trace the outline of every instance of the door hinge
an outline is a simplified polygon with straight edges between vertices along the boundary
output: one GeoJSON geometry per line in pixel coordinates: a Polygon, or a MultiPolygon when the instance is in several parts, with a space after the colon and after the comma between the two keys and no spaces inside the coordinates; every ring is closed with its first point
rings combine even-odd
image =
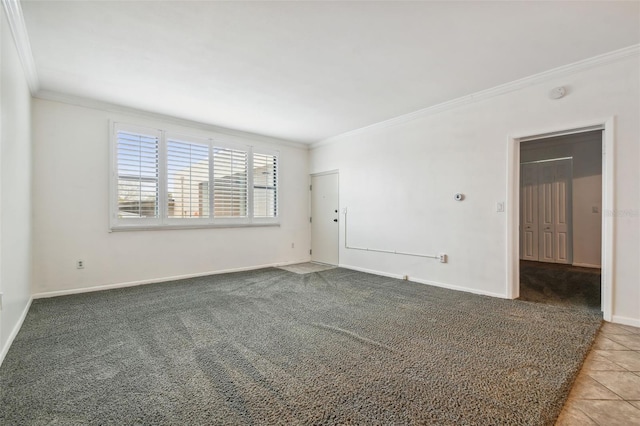
{"type": "Polygon", "coordinates": [[[309,222],[312,223],[312,218],[311,216],[309,222]]]}
{"type": "Polygon", "coordinates": [[[310,249],[309,252],[310,255],[312,255],[312,249],[310,249]]]}
{"type": "Polygon", "coordinates": [[[309,190],[312,191],[312,185],[309,185],[309,190]]]}

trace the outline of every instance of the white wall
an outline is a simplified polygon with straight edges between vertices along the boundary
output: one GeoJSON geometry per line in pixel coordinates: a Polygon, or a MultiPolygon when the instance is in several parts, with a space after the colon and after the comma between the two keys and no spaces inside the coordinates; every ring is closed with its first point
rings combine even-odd
{"type": "Polygon", "coordinates": [[[29,303],[31,292],[31,218],[32,214],[31,191],[31,97],[4,11],[0,6],[1,13],[1,50],[0,125],[1,129],[0,142],[0,291],[4,292],[2,307],[0,313],[0,363],[8,346],[9,340],[13,338],[21,322],[21,318],[29,303]]]}
{"type": "Polygon", "coordinates": [[[573,157],[572,206],[573,264],[577,266],[599,267],[601,263],[602,183],[602,131],[589,132],[523,143],[521,147],[521,162],[534,161],[567,157],[573,157]],[[593,212],[594,206],[598,212],[593,212]]]}
{"type": "MultiPolygon", "coordinates": [[[[281,227],[273,227],[109,232],[109,120],[171,130],[187,135],[217,137],[212,132],[166,123],[140,115],[117,113],[58,102],[36,99],[34,103],[34,181],[33,190],[34,214],[34,293],[42,293],[87,288],[197,274],[308,260],[309,240],[308,213],[308,151],[306,147],[288,146],[265,142],[266,138],[252,139],[249,135],[243,140],[253,145],[280,150],[279,208],[281,227]],[[75,264],[80,258],[85,262],[85,269],[77,270],[75,264]]],[[[226,135],[225,141],[238,138],[226,135]]]]}
{"type": "Polygon", "coordinates": [[[443,264],[431,259],[340,249],[341,265],[399,276],[407,274],[411,279],[505,297],[508,293],[506,252],[507,214],[496,212],[496,202],[507,200],[507,170],[509,138],[537,134],[556,129],[579,127],[587,122],[602,122],[615,115],[615,205],[614,246],[613,319],[640,326],[640,246],[639,239],[640,175],[639,129],[640,103],[638,55],[633,55],[613,62],[548,80],[527,87],[436,113],[414,114],[412,119],[393,121],[351,133],[316,146],[311,153],[311,173],[340,169],[340,205],[349,211],[349,243],[355,246],[431,254],[446,252],[450,263],[443,264]],[[568,86],[569,92],[565,98],[553,101],[547,96],[550,89],[560,85],[568,86]],[[453,197],[456,192],[467,194],[464,201],[456,202],[453,197]]]}

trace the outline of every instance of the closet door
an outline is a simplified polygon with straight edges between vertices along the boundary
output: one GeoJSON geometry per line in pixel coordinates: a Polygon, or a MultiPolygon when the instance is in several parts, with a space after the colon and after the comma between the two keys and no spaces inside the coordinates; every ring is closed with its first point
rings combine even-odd
{"type": "Polygon", "coordinates": [[[572,243],[571,227],[572,195],[571,191],[572,187],[572,160],[561,160],[556,162],[555,176],[553,192],[554,198],[553,206],[554,210],[554,233],[553,237],[554,249],[554,261],[557,263],[572,263],[572,243]]]}
{"type": "Polygon", "coordinates": [[[539,234],[538,223],[538,163],[521,164],[521,171],[520,175],[521,179],[520,202],[520,259],[527,260],[537,261],[539,256],[538,243],[539,234]]]}
{"type": "Polygon", "coordinates": [[[571,193],[572,165],[569,159],[539,163],[539,184],[538,189],[539,195],[538,199],[539,205],[539,260],[544,262],[561,263],[570,263],[572,255],[571,251],[571,193]]]}

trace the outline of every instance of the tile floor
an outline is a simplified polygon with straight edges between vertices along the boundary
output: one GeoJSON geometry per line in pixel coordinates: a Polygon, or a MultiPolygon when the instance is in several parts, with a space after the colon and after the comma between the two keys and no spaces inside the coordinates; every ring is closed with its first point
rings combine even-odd
{"type": "Polygon", "coordinates": [[[588,356],[576,380],[566,403],[557,421],[556,426],[622,425],[623,426],[640,425],[640,328],[605,323],[596,339],[594,346],[588,356]]]}

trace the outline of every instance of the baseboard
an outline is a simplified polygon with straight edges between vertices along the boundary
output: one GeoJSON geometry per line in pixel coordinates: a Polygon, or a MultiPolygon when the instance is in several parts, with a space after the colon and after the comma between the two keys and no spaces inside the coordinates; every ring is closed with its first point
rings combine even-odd
{"type": "Polygon", "coordinates": [[[589,268],[593,268],[600,269],[602,265],[583,263],[573,263],[572,266],[579,267],[589,268]]]}
{"type": "MultiPolygon", "coordinates": [[[[415,282],[421,284],[429,285],[442,288],[470,293],[504,299],[508,297],[504,294],[499,294],[471,288],[438,282],[416,278],[412,278],[410,277],[408,281],[415,282]]],[[[347,269],[393,278],[398,279],[403,279],[403,275],[384,272],[348,265],[341,264],[340,267],[347,269]]]]}
{"type": "Polygon", "coordinates": [[[15,325],[9,336],[4,346],[0,351],[0,366],[1,366],[7,354],[9,349],[21,328],[32,303],[33,297],[30,297],[18,321],[15,325]]]}
{"type": "Polygon", "coordinates": [[[631,318],[614,315],[612,317],[612,321],[610,322],[614,323],[631,326],[640,328],[640,319],[631,318]]]}
{"type": "Polygon", "coordinates": [[[273,267],[285,266],[300,263],[310,262],[310,257],[305,258],[292,261],[236,268],[203,272],[199,273],[179,275],[167,277],[163,277],[127,282],[102,285],[80,288],[36,293],[31,297],[34,299],[47,298],[68,295],[107,290],[150,284],[172,281],[183,279],[222,274],[229,273],[248,271],[273,267]]]}

